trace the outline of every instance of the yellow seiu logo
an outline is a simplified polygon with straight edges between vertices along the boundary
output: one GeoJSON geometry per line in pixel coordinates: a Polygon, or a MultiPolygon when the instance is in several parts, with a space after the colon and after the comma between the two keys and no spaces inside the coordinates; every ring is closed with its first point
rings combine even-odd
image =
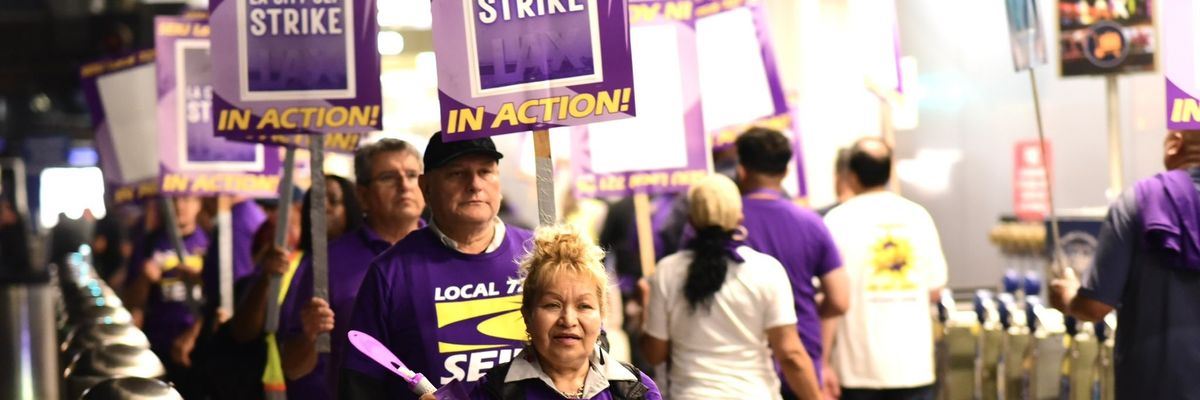
{"type": "MultiPolygon", "coordinates": [[[[169,276],[164,276],[158,284],[164,300],[171,302],[183,302],[187,300],[187,288],[181,276],[173,274],[169,276]]],[[[180,267],[180,262],[179,258],[174,251],[157,252],[155,258],[161,266],[164,273],[175,270],[180,267]]],[[[192,254],[184,257],[184,264],[189,270],[198,271],[202,271],[203,265],[203,255],[197,254],[192,254]]],[[[196,285],[191,288],[193,298],[199,299],[203,297],[200,285],[196,285]]]]}
{"type": "Polygon", "coordinates": [[[438,326],[440,330],[452,324],[476,322],[471,332],[478,332],[479,343],[452,343],[439,341],[438,348],[440,353],[451,353],[508,347],[509,343],[497,343],[496,338],[504,342],[526,340],[525,325],[520,311],[521,301],[521,294],[511,296],[451,302],[440,302],[435,305],[438,326]],[[483,316],[488,318],[480,320],[483,316]]]}
{"type": "Polygon", "coordinates": [[[439,334],[438,352],[446,356],[443,363],[444,374],[437,374],[442,385],[454,380],[477,381],[489,369],[496,365],[508,362],[520,352],[520,346],[513,343],[526,340],[525,324],[520,311],[521,297],[520,293],[501,297],[438,302],[435,307],[438,330],[453,333],[439,334]]]}
{"type": "Polygon", "coordinates": [[[1200,122],[1200,104],[1196,99],[1190,98],[1177,98],[1173,100],[1170,115],[1170,122],[1175,123],[1179,123],[1200,122]]]}
{"type": "MultiPolygon", "coordinates": [[[[175,269],[180,265],[179,261],[179,257],[175,256],[174,251],[164,254],[161,265],[162,265],[163,271],[169,271],[175,269]]],[[[203,266],[203,257],[199,255],[189,255],[184,258],[185,265],[190,269],[198,271],[202,270],[203,266]]]]}

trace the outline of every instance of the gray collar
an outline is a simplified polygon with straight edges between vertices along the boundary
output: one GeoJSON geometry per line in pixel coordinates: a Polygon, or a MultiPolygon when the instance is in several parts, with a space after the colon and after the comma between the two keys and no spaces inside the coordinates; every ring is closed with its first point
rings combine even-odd
{"type": "MultiPolygon", "coordinates": [[[[585,379],[583,399],[589,399],[609,388],[609,381],[638,381],[639,378],[601,349],[597,349],[597,353],[591,358],[589,372],[585,379]],[[600,364],[602,358],[606,363],[600,364]]],[[[505,377],[504,383],[515,382],[530,379],[539,379],[551,388],[555,387],[553,381],[542,369],[531,347],[527,347],[519,356],[515,356],[505,377]]]]}
{"type": "MultiPolygon", "coordinates": [[[[506,225],[497,217],[493,217],[494,227],[494,236],[489,246],[485,249],[484,254],[491,253],[497,250],[503,242],[506,231],[506,225]]],[[[431,219],[428,226],[433,233],[437,236],[446,247],[456,251],[462,252],[458,243],[444,234],[438,227],[437,222],[431,219]]]]}

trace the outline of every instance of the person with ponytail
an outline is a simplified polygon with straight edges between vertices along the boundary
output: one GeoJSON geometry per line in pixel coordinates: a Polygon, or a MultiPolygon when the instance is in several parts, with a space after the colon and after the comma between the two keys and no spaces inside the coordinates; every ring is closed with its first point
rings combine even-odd
{"type": "Polygon", "coordinates": [[[712,175],[696,183],[688,192],[688,220],[697,234],[683,250],[661,260],[650,280],[650,296],[642,348],[647,359],[656,366],[670,358],[668,398],[680,399],[781,399],[780,384],[772,359],[778,360],[788,387],[802,399],[816,399],[821,397],[813,363],[798,336],[791,284],[783,267],[777,260],[744,245],[742,201],[737,185],[724,175],[712,175]]]}
{"type": "Polygon", "coordinates": [[[528,340],[519,354],[487,371],[482,378],[475,382],[455,381],[437,391],[437,395],[427,394],[420,400],[448,399],[457,400],[580,399],[603,400],[662,400],[661,395],[653,381],[633,366],[614,360],[600,343],[604,320],[608,312],[608,277],[603,261],[604,251],[583,236],[574,227],[563,225],[542,227],[535,230],[532,249],[522,258],[519,269],[522,280],[519,314],[523,320],[528,340]]]}

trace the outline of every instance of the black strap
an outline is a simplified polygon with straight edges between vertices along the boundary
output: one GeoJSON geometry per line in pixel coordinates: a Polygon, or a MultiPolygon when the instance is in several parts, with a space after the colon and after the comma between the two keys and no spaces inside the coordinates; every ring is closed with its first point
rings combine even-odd
{"type": "Polygon", "coordinates": [[[372,377],[349,368],[342,368],[340,371],[340,382],[338,386],[339,398],[344,399],[380,399],[388,397],[387,390],[387,386],[385,382],[372,377]]]}
{"type": "Polygon", "coordinates": [[[515,399],[524,399],[524,392],[523,387],[519,381],[506,384],[505,379],[511,366],[511,362],[507,362],[496,366],[487,372],[484,377],[485,381],[483,384],[485,391],[494,399],[500,400],[515,399]]]}
{"type": "Polygon", "coordinates": [[[624,380],[616,381],[609,381],[610,387],[610,391],[613,395],[615,400],[645,400],[646,396],[650,389],[640,381],[642,374],[640,370],[631,364],[621,362],[619,363],[632,373],[635,378],[633,381],[624,380]]]}

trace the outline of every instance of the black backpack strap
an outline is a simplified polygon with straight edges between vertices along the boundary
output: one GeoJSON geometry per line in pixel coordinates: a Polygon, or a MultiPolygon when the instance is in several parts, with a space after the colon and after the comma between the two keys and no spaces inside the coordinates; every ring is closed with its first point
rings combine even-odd
{"type": "Polygon", "coordinates": [[[511,362],[498,365],[489,370],[485,375],[483,385],[485,390],[493,399],[502,400],[524,400],[524,389],[520,382],[505,383],[505,379],[511,366],[511,362]]]}
{"type": "Polygon", "coordinates": [[[620,362],[620,364],[632,373],[636,380],[632,381],[620,380],[622,381],[610,381],[610,392],[613,396],[614,400],[644,400],[650,389],[640,381],[642,374],[639,369],[629,363],[620,362]]]}

